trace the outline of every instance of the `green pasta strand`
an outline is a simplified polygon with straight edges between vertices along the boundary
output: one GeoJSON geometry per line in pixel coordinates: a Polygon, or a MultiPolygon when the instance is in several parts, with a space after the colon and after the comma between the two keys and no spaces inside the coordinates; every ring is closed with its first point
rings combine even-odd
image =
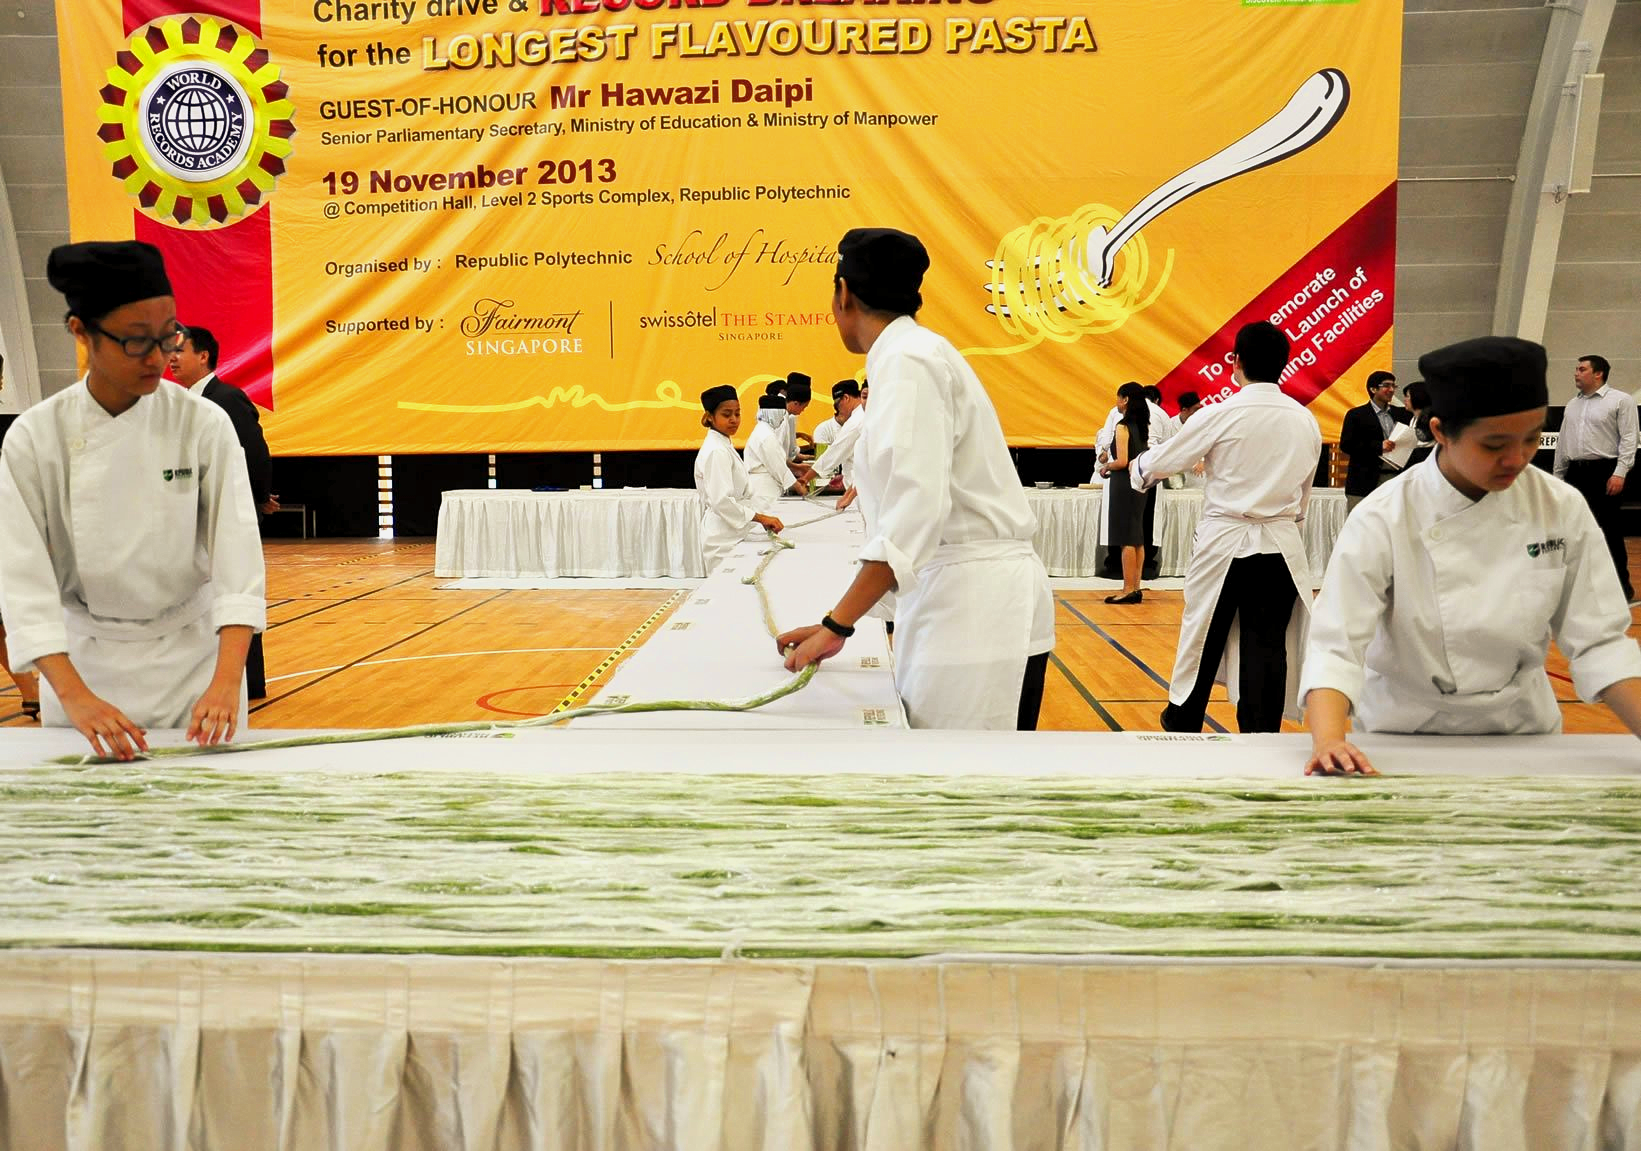
{"type": "MultiPolygon", "coordinates": [[[[155,748],[138,754],[137,759],[166,759],[229,754],[298,747],[323,746],[478,732],[502,733],[548,727],[567,721],[591,716],[671,711],[745,712],[760,708],[804,689],[812,679],[819,665],[810,665],[779,687],[760,696],[737,701],[685,700],[644,701],[617,705],[594,704],[562,712],[520,721],[477,721],[409,726],[405,727],[222,744],[201,747],[189,744],[155,748]]],[[[126,762],[88,754],[57,757],[49,762],[67,766],[78,766],[126,762]]]]}

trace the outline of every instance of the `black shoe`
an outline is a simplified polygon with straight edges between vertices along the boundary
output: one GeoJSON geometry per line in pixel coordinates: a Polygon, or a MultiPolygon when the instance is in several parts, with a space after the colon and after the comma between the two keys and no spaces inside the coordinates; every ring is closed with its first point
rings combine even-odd
{"type": "Polygon", "coordinates": [[[1162,711],[1159,718],[1163,731],[1174,733],[1191,733],[1200,734],[1203,722],[1199,721],[1194,728],[1186,724],[1181,715],[1181,710],[1170,702],[1162,711]]]}
{"type": "Polygon", "coordinates": [[[25,701],[20,704],[23,715],[28,719],[38,721],[40,713],[40,705],[38,701],[25,701]]]}
{"type": "Polygon", "coordinates": [[[1136,604],[1142,602],[1143,590],[1139,589],[1127,594],[1115,594],[1104,597],[1107,604],[1121,605],[1136,604]]]}

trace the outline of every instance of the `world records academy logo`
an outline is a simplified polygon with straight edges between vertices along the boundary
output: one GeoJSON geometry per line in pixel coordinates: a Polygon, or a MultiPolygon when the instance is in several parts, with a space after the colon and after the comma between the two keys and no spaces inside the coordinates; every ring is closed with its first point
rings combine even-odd
{"type": "Polygon", "coordinates": [[[230,21],[192,15],[164,17],[134,31],[102,87],[98,134],[114,174],[150,217],[174,226],[212,228],[254,212],[272,192],[292,150],[294,108],[275,65],[251,33],[230,21]]]}

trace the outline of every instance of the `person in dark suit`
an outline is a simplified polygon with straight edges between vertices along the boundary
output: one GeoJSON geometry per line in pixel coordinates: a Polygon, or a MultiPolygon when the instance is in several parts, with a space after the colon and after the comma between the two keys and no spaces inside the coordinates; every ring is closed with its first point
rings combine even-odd
{"type": "Polygon", "coordinates": [[[1347,508],[1351,510],[1377,487],[1383,477],[1397,470],[1382,461],[1382,454],[1390,448],[1390,439],[1396,425],[1407,423],[1411,417],[1407,409],[1391,405],[1397,388],[1394,374],[1384,371],[1374,371],[1368,377],[1366,386],[1369,402],[1346,413],[1341,425],[1339,448],[1349,457],[1345,485],[1347,508]]]}
{"type": "MultiPolygon", "coordinates": [[[[188,325],[183,345],[171,357],[169,366],[172,378],[191,392],[217,404],[229,416],[244,454],[253,500],[259,513],[265,516],[279,509],[277,498],[271,491],[271,456],[261,429],[256,406],[241,389],[217,377],[215,372],[219,357],[219,344],[210,329],[188,325]]],[[[258,633],[253,635],[246,663],[247,695],[251,698],[263,698],[266,694],[262,636],[258,633]]]]}

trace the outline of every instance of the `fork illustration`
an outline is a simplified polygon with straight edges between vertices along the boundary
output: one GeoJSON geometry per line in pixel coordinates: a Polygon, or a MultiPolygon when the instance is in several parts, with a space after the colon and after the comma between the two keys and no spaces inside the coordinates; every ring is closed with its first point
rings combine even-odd
{"type": "MultiPolygon", "coordinates": [[[[1057,258],[1078,260],[1099,288],[1108,288],[1113,277],[1116,254],[1129,240],[1163,212],[1202,191],[1226,180],[1279,162],[1302,151],[1324,138],[1342,117],[1349,103],[1349,81],[1342,71],[1330,67],[1314,73],[1297,90],[1282,109],[1249,133],[1156,188],[1110,228],[1095,226],[1084,238],[1073,238],[1057,258]]],[[[1062,271],[1049,284],[1055,306],[1060,310],[1089,302],[1066,282],[1062,271]]],[[[1011,315],[1008,305],[986,305],[988,313],[1011,315]]],[[[1006,273],[1000,261],[985,262],[995,277],[1006,273]]],[[[1008,284],[985,284],[986,293],[1009,290],[1008,284]]],[[[1042,280],[1033,281],[1039,292],[1046,290],[1042,280]]],[[[1033,308],[1020,308],[1027,315],[1033,308]]]]}

